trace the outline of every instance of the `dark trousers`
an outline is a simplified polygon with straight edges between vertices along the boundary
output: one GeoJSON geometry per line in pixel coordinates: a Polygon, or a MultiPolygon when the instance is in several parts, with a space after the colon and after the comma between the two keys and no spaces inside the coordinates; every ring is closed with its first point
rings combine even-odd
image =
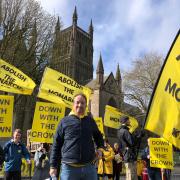
{"type": "Polygon", "coordinates": [[[120,176],[120,171],[116,171],[114,172],[113,173],[113,179],[115,180],[119,180],[120,176]]]}
{"type": "Polygon", "coordinates": [[[5,180],[21,180],[21,171],[6,171],[5,174],[5,180]]]}
{"type": "Polygon", "coordinates": [[[147,171],[148,169],[148,174],[149,180],[161,180],[162,179],[161,176],[161,170],[158,168],[148,168],[147,171]]]}

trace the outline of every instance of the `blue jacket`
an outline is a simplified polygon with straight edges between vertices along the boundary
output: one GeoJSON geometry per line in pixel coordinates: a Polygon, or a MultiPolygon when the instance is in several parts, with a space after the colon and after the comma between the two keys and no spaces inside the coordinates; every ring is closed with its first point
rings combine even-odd
{"type": "Polygon", "coordinates": [[[81,119],[74,115],[70,115],[62,119],[57,128],[52,148],[50,162],[51,167],[57,168],[60,162],[60,161],[71,164],[71,163],[78,164],[83,164],[87,163],[92,162],[95,157],[95,153],[94,142],[96,143],[97,147],[103,147],[104,143],[102,136],[95,122],[92,117],[88,116],[86,116],[81,119]]]}
{"type": "Polygon", "coordinates": [[[12,141],[14,140],[11,140],[7,142],[4,147],[5,161],[5,171],[21,171],[21,163],[22,163],[21,161],[23,156],[24,156],[26,160],[30,159],[30,155],[27,149],[24,144],[20,142],[21,143],[16,144],[12,141]]]}

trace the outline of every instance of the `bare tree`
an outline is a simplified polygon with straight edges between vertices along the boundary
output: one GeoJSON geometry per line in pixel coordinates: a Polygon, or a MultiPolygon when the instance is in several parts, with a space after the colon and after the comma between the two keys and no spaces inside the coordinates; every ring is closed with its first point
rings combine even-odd
{"type": "Polygon", "coordinates": [[[149,101],[154,87],[160,71],[162,65],[163,57],[159,55],[156,53],[149,53],[133,61],[133,68],[129,71],[124,73],[124,85],[125,99],[129,101],[136,105],[141,109],[143,113],[146,113],[148,106],[149,101]]]}
{"type": "MultiPolygon", "coordinates": [[[[51,56],[51,51],[53,43],[54,33],[56,21],[55,17],[51,15],[42,9],[41,5],[35,0],[0,0],[0,52],[0,58],[1,58],[20,69],[21,70],[35,81],[37,85],[40,83],[43,70],[51,56]]],[[[19,95],[15,95],[14,118],[14,128],[19,128],[23,129],[26,137],[26,129],[31,128],[33,116],[34,109],[36,100],[36,93],[32,93],[34,94],[30,96],[19,95]]]]}
{"type": "Polygon", "coordinates": [[[33,76],[32,78],[38,82],[39,77],[37,76],[38,72],[44,63],[46,64],[48,59],[49,59],[53,40],[53,34],[56,22],[55,17],[51,15],[44,11],[38,2],[34,0],[1,0],[1,29],[2,39],[0,43],[0,57],[5,60],[14,65],[20,69],[27,74],[33,76]]]}

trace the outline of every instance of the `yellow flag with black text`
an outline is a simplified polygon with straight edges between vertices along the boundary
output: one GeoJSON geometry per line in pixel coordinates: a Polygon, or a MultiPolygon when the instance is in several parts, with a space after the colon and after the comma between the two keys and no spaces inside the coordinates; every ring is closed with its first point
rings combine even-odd
{"type": "Polygon", "coordinates": [[[87,98],[87,103],[89,100],[89,98],[91,94],[91,90],[90,89],[79,84],[74,80],[67,76],[61,73],[50,68],[46,67],[41,83],[39,90],[38,97],[56,103],[64,103],[67,107],[72,108],[74,94],[75,95],[79,93],[83,93],[85,94],[87,98]]]}
{"type": "Polygon", "coordinates": [[[12,130],[13,114],[14,100],[14,96],[0,95],[0,137],[11,137],[12,135],[12,130]]]}
{"type": "Polygon", "coordinates": [[[126,115],[127,116],[129,117],[131,127],[130,128],[130,132],[132,133],[138,126],[138,121],[134,118],[130,116],[119,111],[118,109],[108,105],[106,105],[105,110],[104,120],[104,124],[105,126],[117,129],[119,129],[120,125],[121,125],[120,123],[120,119],[121,117],[126,115]]]}
{"type": "Polygon", "coordinates": [[[1,59],[0,60],[0,90],[3,91],[20,94],[31,95],[35,86],[35,84],[33,80],[26,75],[21,71],[12,65],[8,63],[1,59]]]}
{"type": "Polygon", "coordinates": [[[170,49],[163,66],[158,80],[152,96],[148,111],[146,120],[145,129],[149,130],[163,137],[177,147],[180,147],[180,29],[170,49]]]}
{"type": "Polygon", "coordinates": [[[65,115],[65,106],[62,104],[58,104],[43,102],[36,102],[35,112],[34,115],[32,127],[30,134],[30,141],[33,142],[52,143],[53,141],[53,137],[60,121],[65,115]]]}
{"type": "Polygon", "coordinates": [[[148,141],[150,157],[150,165],[151,167],[160,168],[169,169],[173,169],[173,164],[174,166],[173,159],[173,153],[172,144],[163,138],[149,138],[148,141]]]}
{"type": "Polygon", "coordinates": [[[98,129],[99,129],[103,136],[104,137],[105,137],[104,128],[103,124],[102,117],[94,117],[94,119],[98,127],[98,129]]]}

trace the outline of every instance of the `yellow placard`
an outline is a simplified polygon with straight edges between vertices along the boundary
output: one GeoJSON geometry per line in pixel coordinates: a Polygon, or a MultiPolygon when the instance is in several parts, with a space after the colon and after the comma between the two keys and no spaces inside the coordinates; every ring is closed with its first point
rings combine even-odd
{"type": "Polygon", "coordinates": [[[105,138],[104,128],[103,124],[102,117],[97,117],[95,118],[94,119],[97,125],[99,130],[105,138]]]}
{"type": "Polygon", "coordinates": [[[33,176],[34,172],[35,164],[33,159],[31,159],[31,165],[27,164],[26,160],[24,159],[22,159],[21,172],[21,176],[24,177],[30,177],[30,175],[33,176]]]}
{"type": "Polygon", "coordinates": [[[12,96],[0,95],[0,137],[11,137],[12,135],[12,129],[13,113],[14,97],[12,96]]]}
{"type": "Polygon", "coordinates": [[[65,113],[65,106],[61,104],[48,103],[44,102],[37,102],[36,105],[35,111],[32,128],[30,135],[30,141],[32,142],[51,143],[53,142],[53,137],[55,133],[57,126],[62,118],[64,117],[65,113]]]}
{"type": "Polygon", "coordinates": [[[64,103],[67,107],[72,108],[73,102],[73,98],[76,94],[80,93],[84,93],[85,94],[87,98],[87,102],[89,102],[89,98],[91,94],[91,90],[88,88],[84,86],[80,85],[75,81],[69,77],[61,73],[50,68],[46,67],[41,83],[38,95],[39,98],[45,99],[52,102],[57,103],[64,103]]]}
{"type": "Polygon", "coordinates": [[[170,142],[175,146],[179,148],[180,146],[180,29],[169,52],[167,56],[164,64],[162,68],[161,73],[159,77],[159,80],[154,90],[148,112],[146,120],[145,129],[147,129],[153,132],[166,139],[170,142]]]}
{"type": "Polygon", "coordinates": [[[125,116],[125,115],[129,117],[130,123],[131,125],[130,130],[131,134],[138,126],[138,121],[134,118],[130,116],[120,112],[117,108],[112,107],[108,105],[106,105],[105,110],[104,120],[104,124],[105,126],[117,129],[119,129],[120,125],[121,125],[120,120],[121,116],[125,116]]]}
{"type": "Polygon", "coordinates": [[[15,67],[1,59],[0,60],[0,90],[3,91],[14,93],[29,95],[32,94],[33,90],[35,86],[35,84],[33,80],[26,75],[21,71],[15,67]]]}
{"type": "Polygon", "coordinates": [[[173,155],[172,144],[163,138],[149,138],[150,157],[150,166],[152,167],[168,169],[173,169],[173,155]]]}

